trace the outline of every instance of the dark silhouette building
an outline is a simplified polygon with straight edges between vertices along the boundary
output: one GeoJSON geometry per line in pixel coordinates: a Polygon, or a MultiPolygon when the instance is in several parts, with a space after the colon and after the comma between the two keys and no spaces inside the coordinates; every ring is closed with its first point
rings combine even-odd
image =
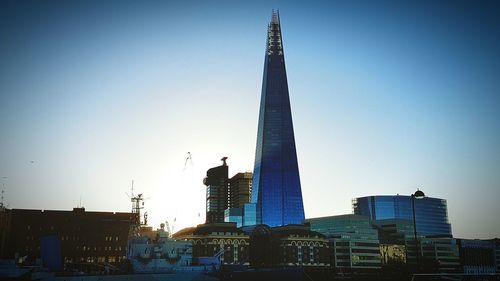
{"type": "Polygon", "coordinates": [[[253,267],[280,267],[287,266],[322,267],[326,268],[330,266],[330,253],[328,240],[322,234],[310,230],[309,226],[305,225],[289,225],[277,227],[270,227],[266,225],[258,225],[251,227],[244,227],[243,230],[250,235],[250,265],[253,267]]]}
{"type": "Polygon", "coordinates": [[[284,57],[282,36],[278,12],[273,11],[272,19],[268,27],[267,41],[262,88],[258,128],[256,151],[253,180],[252,203],[256,203],[256,224],[266,224],[270,226],[278,226],[290,224],[300,224],[304,219],[304,212],[292,119],[284,57]]]}
{"type": "Polygon", "coordinates": [[[459,247],[460,262],[463,270],[463,273],[468,274],[486,274],[497,273],[497,270],[495,256],[495,240],[489,240],[457,239],[457,243],[459,247]]]}
{"type": "Polygon", "coordinates": [[[11,210],[4,207],[2,203],[0,203],[0,258],[3,259],[7,258],[6,254],[8,243],[8,238],[11,222],[11,210]]]}
{"type": "MultiPolygon", "coordinates": [[[[56,237],[60,246],[60,252],[49,252],[50,255],[60,256],[65,270],[77,269],[82,270],[91,270],[88,265],[96,266],[104,264],[120,264],[126,257],[127,240],[130,228],[138,219],[136,214],[130,213],[96,212],[88,212],[83,208],[75,208],[71,211],[16,209],[12,209],[5,258],[26,257],[25,262],[30,263],[41,257],[41,242],[47,237],[56,237]]],[[[98,271],[104,268],[92,268],[92,270],[98,271]]]]}
{"type": "Polygon", "coordinates": [[[206,195],[206,223],[220,223],[224,222],[224,212],[228,207],[228,167],[226,163],[227,156],[222,158],[223,165],[212,168],[207,171],[207,175],[202,182],[207,186],[206,195]]]}

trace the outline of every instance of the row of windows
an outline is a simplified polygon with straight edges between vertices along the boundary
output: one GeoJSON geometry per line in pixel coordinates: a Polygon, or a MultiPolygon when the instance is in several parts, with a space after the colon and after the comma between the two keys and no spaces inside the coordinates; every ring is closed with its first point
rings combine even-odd
{"type": "Polygon", "coordinates": [[[115,240],[113,241],[118,241],[119,239],[119,237],[117,236],[112,237],[114,236],[105,236],[105,241],[111,241],[115,240]]]}
{"type": "MultiPolygon", "coordinates": [[[[82,251],[101,251],[101,247],[100,246],[98,247],[96,246],[92,247],[86,246],[82,246],[82,251]]],[[[114,247],[109,246],[105,246],[104,248],[103,246],[104,251],[111,251],[114,249],[114,251],[121,251],[122,249],[122,247],[120,246],[116,246],[113,248],[114,247]]],[[[76,246],[75,249],[78,250],[81,248],[78,246],[76,246]]]]}
{"type": "MultiPolygon", "coordinates": [[[[60,237],[61,241],[79,241],[81,237],[77,236],[71,236],[65,235],[60,237]]],[[[105,238],[104,240],[109,242],[114,241],[119,241],[119,237],[117,236],[105,236],[105,238]]],[[[27,241],[33,241],[37,240],[34,235],[29,235],[25,237],[27,241]]]]}
{"type": "Polygon", "coordinates": [[[110,262],[108,263],[120,262],[126,259],[126,257],[124,256],[90,256],[86,257],[64,257],[64,262],[67,263],[71,263],[76,262],[74,263],[81,262],[95,263],[99,263],[110,262]]]}
{"type": "MultiPolygon", "coordinates": [[[[35,227],[33,227],[30,225],[26,225],[26,229],[29,230],[35,230],[35,227]]],[[[46,229],[52,231],[56,228],[52,225],[51,225],[46,228],[46,229]]],[[[81,227],[79,226],[75,226],[74,225],[73,230],[80,231],[81,229],[81,227]]],[[[40,231],[41,231],[45,229],[41,226],[39,226],[38,229],[40,231]]]]}
{"type": "Polygon", "coordinates": [[[373,249],[352,249],[352,252],[355,253],[370,253],[379,254],[380,252],[380,250],[378,249],[374,250],[376,249],[371,250],[373,249]]]}

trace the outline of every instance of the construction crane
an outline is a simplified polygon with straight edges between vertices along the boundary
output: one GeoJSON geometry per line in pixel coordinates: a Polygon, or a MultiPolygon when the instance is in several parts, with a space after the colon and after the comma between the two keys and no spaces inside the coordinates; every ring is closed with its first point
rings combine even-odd
{"type": "Polygon", "coordinates": [[[187,156],[185,160],[183,171],[185,171],[187,167],[188,161],[192,167],[193,165],[192,156],[190,152],[187,152],[187,156]]]}

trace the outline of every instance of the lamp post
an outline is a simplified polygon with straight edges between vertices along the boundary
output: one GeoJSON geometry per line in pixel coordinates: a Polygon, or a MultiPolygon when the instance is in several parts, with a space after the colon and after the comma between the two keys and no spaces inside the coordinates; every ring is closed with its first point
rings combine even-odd
{"type": "Polygon", "coordinates": [[[419,271],[419,265],[420,267],[419,258],[418,242],[417,235],[416,220],[415,203],[415,199],[421,199],[425,197],[425,193],[418,189],[417,190],[414,194],[411,194],[412,204],[413,223],[414,231],[415,249],[416,263],[417,267],[417,271],[419,271]]]}

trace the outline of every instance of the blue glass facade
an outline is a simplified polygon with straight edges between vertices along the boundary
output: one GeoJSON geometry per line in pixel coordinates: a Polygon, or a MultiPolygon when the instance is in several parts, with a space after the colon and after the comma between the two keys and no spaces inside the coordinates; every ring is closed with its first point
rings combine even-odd
{"type": "MultiPolygon", "coordinates": [[[[394,196],[372,196],[356,198],[353,203],[354,214],[369,216],[374,221],[390,219],[403,219],[413,222],[412,201],[411,196],[403,196],[398,195],[394,196]]],[[[452,237],[451,226],[448,220],[446,200],[437,198],[426,197],[419,199],[415,199],[415,219],[417,231],[417,235],[422,236],[437,236],[452,237]]]]}
{"type": "Polygon", "coordinates": [[[250,226],[255,225],[257,224],[256,217],[256,204],[252,203],[246,203],[244,204],[243,213],[243,225],[246,226],[250,226]]]}
{"type": "Polygon", "coordinates": [[[255,162],[253,180],[253,188],[251,202],[256,204],[256,222],[273,226],[277,226],[289,224],[300,224],[304,218],[304,212],[298,166],[288,88],[280,26],[279,15],[273,11],[272,20],[268,27],[268,34],[262,88],[255,162]]]}
{"type": "Polygon", "coordinates": [[[238,228],[243,226],[243,208],[229,208],[224,211],[224,222],[234,222],[236,223],[238,228]]]}

